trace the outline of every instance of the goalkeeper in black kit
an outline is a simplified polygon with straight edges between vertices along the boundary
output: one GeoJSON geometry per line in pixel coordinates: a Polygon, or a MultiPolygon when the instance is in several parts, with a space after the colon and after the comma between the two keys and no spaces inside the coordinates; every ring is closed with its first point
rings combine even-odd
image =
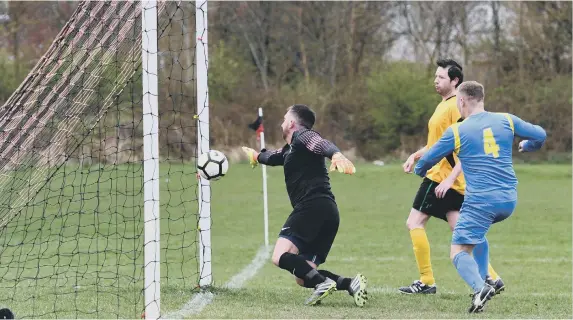
{"type": "Polygon", "coordinates": [[[330,171],[336,170],[348,174],[355,174],[355,167],[332,142],[324,139],[312,128],[315,122],[315,114],[308,106],[299,104],[289,107],[281,126],[284,140],[288,143],[281,149],[269,151],[263,149],[260,153],[251,148],[243,147],[249,158],[251,165],[255,166],[259,163],[271,166],[283,165],[286,186],[293,210],[280,231],[272,257],[272,262],[277,266],[295,275],[298,284],[307,288],[315,288],[312,294],[306,301],[306,305],[315,305],[335,290],[345,290],[353,297],[356,305],[363,306],[367,300],[366,279],[361,273],[352,278],[345,278],[325,270],[317,270],[318,266],[325,262],[337,233],[339,225],[339,213],[331,187],[324,157],[331,159],[330,171]]]}

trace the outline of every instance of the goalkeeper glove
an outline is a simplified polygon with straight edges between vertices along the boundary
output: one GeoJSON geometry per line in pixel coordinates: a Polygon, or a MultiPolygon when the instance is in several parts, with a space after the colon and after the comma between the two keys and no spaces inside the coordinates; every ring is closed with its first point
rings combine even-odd
{"type": "Polygon", "coordinates": [[[355,173],[356,169],[352,162],[339,152],[338,152],[333,155],[331,162],[330,171],[338,170],[340,173],[351,174],[355,173]]]}
{"type": "Polygon", "coordinates": [[[242,149],[247,155],[249,162],[252,168],[255,168],[258,164],[258,160],[257,160],[259,153],[254,150],[254,149],[246,147],[243,146],[242,149]]]}

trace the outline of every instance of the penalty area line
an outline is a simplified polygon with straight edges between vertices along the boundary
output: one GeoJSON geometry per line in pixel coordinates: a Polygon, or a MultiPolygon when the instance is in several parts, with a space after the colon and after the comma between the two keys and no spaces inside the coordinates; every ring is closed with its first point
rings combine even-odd
{"type": "MultiPolygon", "coordinates": [[[[249,265],[248,265],[230,279],[222,288],[237,289],[243,287],[246,282],[256,275],[256,274],[270,257],[271,247],[261,246],[256,255],[249,265]]],[[[193,295],[193,297],[179,310],[168,314],[161,318],[168,319],[182,319],[189,316],[200,313],[202,310],[212,302],[214,298],[214,294],[210,292],[201,292],[193,295]]]]}

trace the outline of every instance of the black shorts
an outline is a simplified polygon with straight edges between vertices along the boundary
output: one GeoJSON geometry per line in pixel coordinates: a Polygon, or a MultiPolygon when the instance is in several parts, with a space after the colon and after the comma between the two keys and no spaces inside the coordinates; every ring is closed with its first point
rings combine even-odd
{"type": "Polygon", "coordinates": [[[294,207],[293,211],[287,219],[278,236],[288,239],[296,245],[299,250],[299,254],[318,265],[325,262],[337,233],[339,225],[339,212],[335,201],[326,197],[309,200],[294,207]]]}
{"type": "Polygon", "coordinates": [[[415,209],[431,216],[447,221],[446,213],[452,211],[459,211],[464,201],[464,195],[463,195],[452,189],[448,190],[443,198],[437,198],[434,191],[439,184],[427,178],[424,178],[416,195],[412,207],[415,209]]]}

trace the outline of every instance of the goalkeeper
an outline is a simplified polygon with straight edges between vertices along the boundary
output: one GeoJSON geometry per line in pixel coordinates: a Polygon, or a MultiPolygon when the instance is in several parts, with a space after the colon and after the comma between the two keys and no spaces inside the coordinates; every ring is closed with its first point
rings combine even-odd
{"type": "Polygon", "coordinates": [[[324,139],[316,132],[311,129],[315,122],[315,114],[308,106],[299,104],[289,107],[282,124],[283,137],[287,144],[281,149],[273,151],[263,150],[259,153],[250,148],[243,147],[249,158],[251,165],[255,166],[259,163],[271,166],[283,165],[286,186],[293,210],[280,231],[272,257],[272,262],[277,266],[295,275],[298,284],[307,288],[314,288],[312,295],[304,302],[309,305],[315,305],[335,290],[345,290],[353,297],[356,305],[363,306],[367,299],[366,278],[359,273],[353,278],[342,277],[325,270],[317,270],[318,266],[325,262],[337,233],[339,225],[339,212],[330,185],[328,173],[325,162],[325,157],[332,159],[330,171],[336,170],[348,174],[355,174],[355,167],[332,142],[324,139]]]}

